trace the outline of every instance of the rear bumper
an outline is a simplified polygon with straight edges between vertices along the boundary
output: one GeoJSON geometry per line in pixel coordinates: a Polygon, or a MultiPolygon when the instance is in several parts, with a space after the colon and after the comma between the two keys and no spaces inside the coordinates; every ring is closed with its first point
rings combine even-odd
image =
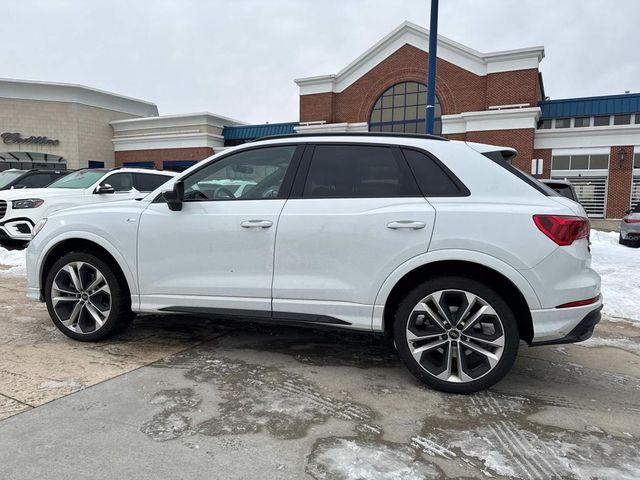
{"type": "Polygon", "coordinates": [[[557,344],[581,342],[591,337],[595,326],[601,319],[601,311],[603,307],[602,300],[597,301],[599,302],[586,306],[573,308],[540,310],[531,312],[533,321],[534,337],[530,346],[550,345],[557,344]]]}

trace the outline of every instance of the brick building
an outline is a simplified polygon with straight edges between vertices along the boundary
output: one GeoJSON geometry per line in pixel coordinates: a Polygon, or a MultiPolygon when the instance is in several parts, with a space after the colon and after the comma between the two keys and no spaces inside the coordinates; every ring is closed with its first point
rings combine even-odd
{"type": "MultiPolygon", "coordinates": [[[[513,164],[527,172],[531,172],[533,160],[542,159],[542,177],[567,179],[573,183],[581,201],[591,216],[619,218],[630,205],[640,201],[640,95],[632,94],[547,101],[539,66],[544,56],[543,46],[488,53],[479,52],[439,35],[436,88],[436,131],[451,139],[510,146],[519,152],[513,164]]],[[[405,22],[336,74],[296,79],[300,92],[300,131],[318,131],[361,130],[399,132],[423,132],[424,128],[429,31],[409,22],[405,22]]]]}

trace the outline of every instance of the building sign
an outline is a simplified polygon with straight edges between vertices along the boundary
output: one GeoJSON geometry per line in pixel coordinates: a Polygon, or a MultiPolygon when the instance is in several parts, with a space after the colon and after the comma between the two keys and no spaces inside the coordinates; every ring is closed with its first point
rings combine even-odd
{"type": "Polygon", "coordinates": [[[5,132],[0,135],[4,143],[10,145],[23,145],[21,144],[30,145],[41,145],[56,146],[60,144],[59,140],[55,139],[50,139],[45,136],[32,136],[25,138],[19,133],[15,133],[5,132]]]}

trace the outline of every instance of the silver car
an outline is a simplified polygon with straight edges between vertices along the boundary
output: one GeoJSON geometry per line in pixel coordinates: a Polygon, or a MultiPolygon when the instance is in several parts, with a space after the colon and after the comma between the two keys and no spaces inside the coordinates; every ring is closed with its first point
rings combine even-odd
{"type": "Polygon", "coordinates": [[[622,218],[620,226],[620,234],[619,243],[627,246],[640,247],[640,203],[637,203],[634,208],[628,210],[623,218],[622,218]]]}

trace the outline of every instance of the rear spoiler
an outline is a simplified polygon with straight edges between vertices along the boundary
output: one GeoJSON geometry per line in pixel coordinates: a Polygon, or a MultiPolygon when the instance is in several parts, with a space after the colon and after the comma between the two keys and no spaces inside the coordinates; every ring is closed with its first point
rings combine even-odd
{"type": "Polygon", "coordinates": [[[467,145],[474,150],[495,161],[504,161],[511,164],[513,159],[517,155],[517,151],[513,147],[498,146],[472,142],[466,142],[467,145]]]}

